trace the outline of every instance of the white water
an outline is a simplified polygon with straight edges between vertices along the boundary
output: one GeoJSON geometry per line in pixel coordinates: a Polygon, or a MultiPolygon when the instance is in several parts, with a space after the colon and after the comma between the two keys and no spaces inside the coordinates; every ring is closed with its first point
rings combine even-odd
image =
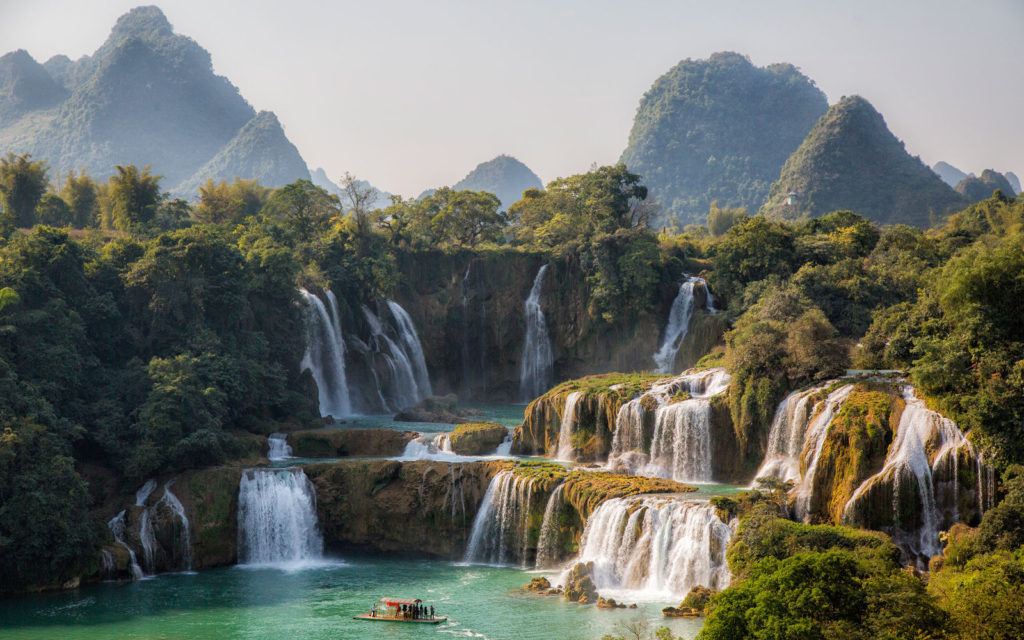
{"type": "Polygon", "coordinates": [[[396,321],[398,334],[405,354],[411,363],[420,399],[432,395],[432,389],[423,351],[422,345],[410,316],[396,301],[386,300],[387,305],[396,321]]]}
{"type": "Polygon", "coordinates": [[[567,461],[571,461],[575,460],[575,450],[572,444],[572,428],[575,422],[578,404],[583,395],[583,392],[577,391],[567,394],[560,424],[559,436],[557,446],[556,459],[567,461]]]}
{"type": "Polygon", "coordinates": [[[507,457],[511,456],[511,449],[513,441],[513,434],[510,430],[504,439],[497,447],[494,455],[498,457],[507,457]]]}
{"type": "Polygon", "coordinates": [[[653,356],[657,373],[673,373],[676,356],[689,331],[689,327],[694,309],[694,289],[696,284],[702,284],[706,293],[705,306],[709,312],[716,313],[713,298],[705,279],[697,277],[687,277],[686,281],[680,285],[679,291],[672,304],[661,345],[658,350],[653,356]]]}
{"type": "Polygon", "coordinates": [[[624,404],[618,411],[607,468],[615,470],[624,470],[632,474],[662,477],[691,482],[712,482],[711,404],[709,399],[726,391],[732,378],[724,369],[716,368],[694,373],[685,374],[655,383],[650,391],[624,404]],[[643,424],[649,419],[653,420],[654,427],[650,443],[645,443],[643,424]],[[676,395],[684,391],[690,395],[689,399],[674,402],[676,395]],[[651,418],[646,407],[654,407],[654,414],[651,418]]]}
{"type": "Polygon", "coordinates": [[[920,556],[928,558],[941,552],[942,546],[939,537],[942,519],[936,500],[934,475],[950,456],[955,460],[957,451],[964,446],[971,446],[954,422],[927,408],[923,402],[915,396],[911,386],[904,386],[903,395],[906,404],[882,470],[862,483],[844,507],[843,521],[854,521],[856,508],[864,493],[878,482],[892,482],[893,525],[898,529],[902,529],[898,515],[908,480],[915,485],[921,504],[921,526],[904,543],[920,556]],[[929,450],[935,450],[933,459],[929,460],[929,450]]]}
{"type": "Polygon", "coordinates": [[[318,529],[315,492],[312,484],[301,469],[286,469],[272,470],[250,469],[243,472],[239,487],[238,508],[238,564],[297,566],[322,559],[323,542],[318,529]]]}
{"type": "Polygon", "coordinates": [[[804,444],[804,436],[817,403],[816,396],[825,387],[821,386],[791,393],[782,401],[776,410],[770,430],[766,456],[754,478],[774,477],[780,480],[797,482],[800,478],[800,457],[804,444]]]}
{"type": "Polygon", "coordinates": [[[286,434],[278,433],[273,433],[268,436],[268,449],[267,458],[271,461],[277,461],[287,459],[293,457],[293,453],[292,449],[287,443],[286,434]]]}
{"type": "Polygon", "coordinates": [[[557,486],[550,496],[546,505],[539,534],[536,558],[536,568],[545,568],[554,566],[558,560],[559,552],[557,545],[559,532],[555,520],[555,514],[564,505],[563,494],[565,484],[563,483],[557,486]]]}
{"type": "Polygon", "coordinates": [[[176,478],[168,481],[164,486],[164,493],[158,505],[162,504],[169,508],[178,518],[182,532],[180,540],[181,550],[181,557],[184,562],[184,568],[187,572],[192,570],[192,554],[190,524],[182,504],[177,497],[171,490],[171,485],[175,482],[176,478]]]}
{"type": "Polygon", "coordinates": [[[328,289],[325,293],[331,308],[330,313],[321,300],[315,295],[304,289],[299,290],[307,304],[307,315],[308,331],[307,348],[301,364],[301,369],[310,371],[317,385],[320,415],[340,417],[351,415],[352,410],[345,369],[345,349],[336,299],[332,291],[328,289]]]}
{"type": "Polygon", "coordinates": [[[544,393],[551,385],[553,378],[553,353],[544,314],[540,305],[540,297],[544,278],[549,266],[545,264],[539,269],[524,305],[524,313],[526,329],[523,352],[521,359],[520,388],[520,398],[524,401],[529,401],[544,393]]]}
{"type": "Polygon", "coordinates": [[[116,543],[128,551],[130,558],[130,568],[134,579],[141,579],[145,575],[132,548],[126,542],[124,537],[126,529],[126,510],[122,510],[107,523],[114,537],[116,543]]]}
{"type": "Polygon", "coordinates": [[[452,448],[450,434],[446,433],[442,433],[435,436],[432,442],[439,452],[454,453],[452,448]]]}
{"type": "Polygon", "coordinates": [[[499,564],[524,564],[527,559],[525,546],[533,479],[522,478],[507,470],[502,470],[491,481],[474,520],[464,561],[470,563],[499,564]]]}
{"type": "Polygon", "coordinates": [[[804,520],[809,514],[813,493],[815,477],[820,456],[832,420],[852,391],[854,385],[846,384],[830,393],[820,407],[816,406],[814,410],[815,414],[808,425],[804,435],[803,451],[801,457],[803,473],[799,481],[794,488],[796,517],[804,520]]]}
{"type": "Polygon", "coordinates": [[[598,591],[605,595],[624,592],[632,599],[680,599],[694,586],[699,585],[720,590],[729,585],[730,577],[725,555],[733,533],[731,528],[718,518],[713,507],[709,503],[660,497],[613,498],[601,504],[588,519],[581,540],[579,562],[594,562],[593,578],[598,591]]]}
{"type": "MultiPolygon", "coordinates": [[[[146,571],[152,573],[155,569],[155,550],[156,544],[150,520],[150,509],[146,508],[141,512],[140,521],[139,538],[143,553],[143,560],[142,564],[146,571]]],[[[149,497],[155,489],[157,484],[155,479],[149,479],[136,491],[136,506],[144,506],[149,497]]]]}

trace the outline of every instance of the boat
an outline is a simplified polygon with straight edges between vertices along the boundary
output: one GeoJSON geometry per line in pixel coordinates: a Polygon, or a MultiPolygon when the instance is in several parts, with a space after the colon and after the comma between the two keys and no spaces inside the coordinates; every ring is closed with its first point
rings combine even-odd
{"type": "Polygon", "coordinates": [[[355,616],[352,619],[362,620],[426,624],[439,624],[445,622],[447,617],[430,616],[430,607],[424,605],[421,599],[412,600],[386,597],[379,599],[369,612],[355,616]],[[422,615],[418,612],[422,610],[422,615]]]}

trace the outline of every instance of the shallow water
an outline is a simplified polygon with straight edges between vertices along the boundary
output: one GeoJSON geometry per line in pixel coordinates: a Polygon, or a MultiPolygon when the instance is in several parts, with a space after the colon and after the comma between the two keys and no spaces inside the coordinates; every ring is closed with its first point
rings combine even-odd
{"type": "Polygon", "coordinates": [[[662,618],[660,609],[670,603],[641,603],[638,609],[603,610],[569,603],[560,598],[528,595],[515,591],[537,574],[511,568],[461,565],[446,562],[357,558],[342,563],[290,571],[274,568],[222,568],[190,574],[168,574],[127,584],[105,583],[65,593],[28,596],[0,601],[0,638],[105,639],[203,640],[224,639],[310,640],[359,638],[399,640],[410,638],[476,637],[497,640],[595,640],[616,630],[616,624],[645,617],[653,628],[664,624],[685,638],[694,638],[702,621],[662,618]],[[350,617],[366,611],[381,596],[421,598],[450,620],[438,626],[356,621],[350,617]]]}
{"type": "MultiPolygon", "coordinates": [[[[331,429],[357,429],[380,428],[404,431],[414,431],[431,434],[452,431],[456,425],[447,423],[419,422],[409,422],[395,421],[393,415],[383,415],[357,416],[347,418],[342,422],[325,427],[331,429]]],[[[500,424],[511,428],[523,423],[525,404],[468,404],[459,406],[460,409],[473,409],[479,411],[480,415],[465,418],[465,422],[485,421],[500,424]]]]}

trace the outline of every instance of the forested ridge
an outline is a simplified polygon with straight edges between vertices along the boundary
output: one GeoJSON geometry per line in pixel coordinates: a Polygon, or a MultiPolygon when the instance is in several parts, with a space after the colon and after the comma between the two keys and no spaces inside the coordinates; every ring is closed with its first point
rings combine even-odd
{"type": "MultiPolygon", "coordinates": [[[[976,574],[1020,594],[1020,509],[1014,464],[1024,462],[1021,427],[1024,408],[1024,331],[1019,314],[1024,200],[996,193],[928,231],[901,225],[882,226],[844,210],[795,224],[713,206],[706,223],[677,234],[652,232],[643,179],[622,166],[602,167],[531,190],[504,213],[491,193],[442,189],[419,201],[394,198],[385,208],[368,210],[357,183],[340,199],[302,179],[273,191],[248,180],[203,184],[196,204],[169,198],[152,169],[120,165],[105,182],[77,172],[54,182],[44,161],[10,154],[0,162],[3,238],[0,253],[0,537],[3,584],[11,590],[58,584],[95,563],[95,550],[110,534],[96,514],[99,484],[112,480],[126,492],[147,477],[259,456],[260,438],[287,423],[304,424],[318,419],[311,378],[298,370],[306,335],[297,286],[328,286],[346,300],[370,302],[398,287],[397,262],[421,251],[529,251],[578,260],[586,274],[594,322],[614,322],[650,304],[652,284],[667,263],[675,273],[702,271],[734,326],[702,364],[725,364],[733,375],[729,408],[741,447],[758,448],[779,400],[787,391],[834,376],[849,367],[904,369],[929,402],[957,421],[1002,474],[1002,504],[987,513],[978,530],[951,531],[947,560],[934,585],[960,584],[976,574]]],[[[867,601],[900,593],[938,622],[905,624],[916,632],[969,624],[974,611],[903,576],[883,541],[865,556],[860,542],[804,545],[800,528],[770,559],[760,552],[733,567],[740,580],[714,602],[706,637],[763,637],[756,635],[714,635],[733,605],[745,607],[746,590],[788,594],[791,581],[849,574],[851,582],[829,583],[867,601]]],[[[816,616],[821,637],[868,637],[889,625],[863,616],[893,609],[878,603],[855,612],[845,605],[816,616]]],[[[769,490],[752,505],[728,507],[760,516],[742,527],[775,526],[769,490]]],[[[749,628],[810,613],[785,608],[748,621],[749,628]]]]}

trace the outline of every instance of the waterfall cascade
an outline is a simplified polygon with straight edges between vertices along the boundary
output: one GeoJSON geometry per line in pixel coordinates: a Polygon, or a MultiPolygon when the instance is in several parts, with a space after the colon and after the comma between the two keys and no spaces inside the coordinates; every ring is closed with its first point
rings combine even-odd
{"type": "Polygon", "coordinates": [[[800,477],[800,456],[803,449],[804,437],[809,422],[817,405],[816,396],[825,388],[821,386],[791,393],[779,404],[772,421],[765,458],[754,478],[773,477],[781,480],[798,481],[800,477]]]}
{"type": "Polygon", "coordinates": [[[402,350],[411,364],[419,396],[418,400],[433,394],[422,346],[410,316],[398,303],[392,300],[386,300],[387,305],[396,322],[396,327],[400,340],[402,350]]]}
{"type": "Polygon", "coordinates": [[[293,457],[293,453],[292,449],[287,443],[286,434],[278,433],[273,433],[268,436],[268,449],[267,458],[271,461],[277,461],[287,459],[293,457]]]}
{"type": "Polygon", "coordinates": [[[126,510],[122,510],[107,523],[108,527],[112,533],[116,543],[128,551],[130,559],[130,568],[134,579],[140,579],[144,576],[144,572],[138,561],[137,557],[134,551],[127,543],[125,539],[126,527],[126,510]]]}
{"type": "Polygon", "coordinates": [[[798,518],[805,519],[809,513],[815,484],[815,478],[820,457],[831,422],[853,390],[853,385],[844,385],[833,391],[814,410],[815,415],[808,424],[804,436],[799,468],[803,468],[803,473],[794,487],[795,499],[795,511],[798,518]]]}
{"type": "Polygon", "coordinates": [[[612,469],[623,469],[634,474],[672,478],[678,481],[707,482],[712,480],[711,449],[711,404],[709,398],[726,392],[731,378],[724,369],[717,368],[699,372],[686,374],[654,384],[648,392],[624,404],[617,414],[608,466],[612,469]],[[681,392],[689,393],[690,399],[678,401],[673,399],[681,392]],[[653,423],[653,432],[649,437],[645,432],[645,424],[653,423]],[[652,406],[654,417],[648,416],[652,406]]]}
{"type": "Polygon", "coordinates": [[[553,380],[553,353],[544,314],[540,306],[540,298],[544,278],[549,266],[545,264],[539,269],[524,305],[526,331],[521,362],[520,385],[520,398],[526,402],[546,392],[553,380]]]}
{"type": "Polygon", "coordinates": [[[530,504],[534,480],[516,476],[512,471],[502,470],[491,481],[474,520],[464,562],[496,564],[524,564],[527,560],[526,536],[529,523],[530,504]]]}
{"type": "Polygon", "coordinates": [[[555,457],[560,460],[571,461],[575,459],[575,451],[572,442],[572,431],[576,418],[578,404],[583,395],[582,391],[576,391],[567,395],[560,423],[560,428],[555,457]]]}
{"type": "Polygon", "coordinates": [[[176,478],[168,481],[164,486],[163,496],[157,505],[165,505],[177,518],[181,528],[181,535],[178,537],[180,548],[179,552],[186,571],[192,571],[192,552],[190,524],[182,504],[175,494],[171,490],[171,485],[175,482],[176,478]]]}
{"type": "Polygon", "coordinates": [[[336,299],[330,289],[324,291],[330,307],[330,311],[317,296],[304,289],[299,290],[307,304],[307,323],[308,327],[307,348],[300,368],[310,371],[317,385],[320,413],[324,416],[346,416],[352,414],[352,408],[345,370],[345,346],[336,299]]]}
{"type": "Polygon", "coordinates": [[[616,589],[641,590],[645,596],[680,598],[693,586],[700,585],[720,590],[729,585],[730,577],[726,557],[726,550],[733,534],[732,529],[718,518],[710,503],[659,497],[632,497],[607,500],[595,510],[587,521],[581,540],[579,562],[594,562],[592,575],[596,586],[601,593],[616,589]]]}
{"type": "Polygon", "coordinates": [[[564,503],[563,492],[565,484],[563,483],[558,485],[549,497],[544,513],[538,539],[538,545],[536,557],[536,568],[553,567],[559,559],[558,546],[558,536],[557,513],[564,503]]]}
{"type": "Polygon", "coordinates": [[[683,342],[688,334],[690,322],[694,311],[694,291],[697,284],[703,285],[705,293],[705,307],[711,313],[717,313],[709,287],[703,278],[690,276],[680,286],[679,291],[672,304],[661,345],[658,350],[653,356],[657,373],[672,373],[676,357],[683,342]]]}
{"type": "Polygon", "coordinates": [[[312,484],[301,469],[250,469],[243,472],[239,487],[238,506],[238,552],[239,564],[259,565],[264,564],[298,563],[319,560],[323,552],[323,542],[318,529],[315,492],[312,484]]]}
{"type": "Polygon", "coordinates": [[[378,316],[366,306],[361,307],[371,331],[372,350],[382,357],[388,370],[387,383],[382,386],[378,381],[378,393],[384,405],[384,410],[388,412],[414,405],[432,393],[429,377],[426,367],[421,345],[411,319],[401,306],[388,299],[387,306],[395,320],[395,328],[386,327],[378,316]],[[395,332],[398,343],[389,334],[389,328],[395,332]]]}
{"type": "Polygon", "coordinates": [[[171,569],[182,568],[187,571],[192,570],[192,553],[190,524],[182,504],[171,489],[177,478],[173,478],[163,485],[162,495],[154,502],[147,504],[158,485],[155,479],[148,480],[135,493],[135,506],[139,508],[137,538],[142,554],[141,561],[128,542],[128,512],[124,509],[108,522],[108,527],[114,535],[115,542],[129,552],[132,575],[136,580],[148,573],[156,573],[161,567],[171,569]],[[165,521],[168,513],[177,521],[177,528],[173,529],[173,549],[167,549],[158,542],[153,521],[165,521]]]}

